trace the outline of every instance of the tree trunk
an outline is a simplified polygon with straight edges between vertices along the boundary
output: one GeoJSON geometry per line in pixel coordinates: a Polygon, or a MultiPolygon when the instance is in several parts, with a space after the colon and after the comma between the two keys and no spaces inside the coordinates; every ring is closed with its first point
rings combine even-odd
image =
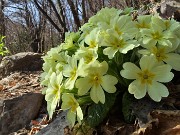
{"type": "Polygon", "coordinates": [[[81,26],[80,19],[79,19],[77,7],[76,8],[72,0],[67,0],[68,3],[71,9],[73,15],[74,21],[76,25],[77,29],[81,26]]]}
{"type": "Polygon", "coordinates": [[[5,36],[5,20],[3,11],[5,2],[4,0],[0,0],[0,35],[3,36],[1,35],[5,36]]]}
{"type": "Polygon", "coordinates": [[[82,23],[86,23],[88,19],[87,20],[86,10],[86,6],[85,8],[86,4],[86,2],[85,4],[86,0],[82,0],[82,14],[83,20],[84,22],[82,23]]]}

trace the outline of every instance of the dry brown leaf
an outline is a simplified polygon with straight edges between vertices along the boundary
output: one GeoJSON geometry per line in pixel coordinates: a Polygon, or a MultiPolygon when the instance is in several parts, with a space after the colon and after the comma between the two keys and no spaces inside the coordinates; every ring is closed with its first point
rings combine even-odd
{"type": "Polygon", "coordinates": [[[15,86],[16,84],[16,82],[14,81],[10,81],[8,85],[11,87],[15,86]]]}
{"type": "Polygon", "coordinates": [[[28,135],[33,135],[40,131],[41,130],[40,127],[33,127],[28,135]]]}
{"type": "Polygon", "coordinates": [[[153,129],[156,129],[158,126],[159,120],[157,119],[153,119],[151,120],[142,127],[137,130],[133,133],[131,134],[134,135],[156,135],[156,130],[153,129]]]}
{"type": "Polygon", "coordinates": [[[163,132],[163,135],[180,135],[180,125],[177,125],[177,126],[171,129],[169,129],[163,132]]]}
{"type": "Polygon", "coordinates": [[[175,111],[167,110],[154,110],[156,111],[152,111],[149,115],[149,122],[144,125],[144,127],[140,128],[132,134],[135,135],[180,135],[180,110],[173,110],[175,111]]]}
{"type": "MultiPolygon", "coordinates": [[[[172,111],[168,110],[158,110],[154,111],[149,115],[153,118],[158,118],[159,120],[158,131],[159,135],[170,135],[165,133],[168,131],[173,131],[173,130],[176,126],[180,125],[180,110],[176,110],[172,111]]],[[[180,131],[179,129],[179,134],[176,135],[180,135],[180,131]]],[[[172,134],[175,135],[177,134],[172,134]]]]}
{"type": "Polygon", "coordinates": [[[0,90],[1,92],[4,88],[4,87],[1,83],[0,85],[0,90]]]}
{"type": "Polygon", "coordinates": [[[39,125],[40,124],[39,121],[33,120],[31,120],[31,124],[34,125],[39,125]]]}

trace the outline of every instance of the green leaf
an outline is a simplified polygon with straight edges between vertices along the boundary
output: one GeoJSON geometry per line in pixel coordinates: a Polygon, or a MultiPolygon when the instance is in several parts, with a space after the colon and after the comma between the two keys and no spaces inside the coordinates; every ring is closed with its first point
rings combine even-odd
{"type": "Polygon", "coordinates": [[[112,60],[108,61],[109,68],[107,74],[114,76],[118,79],[118,82],[122,85],[123,85],[127,86],[126,81],[125,83],[124,79],[120,74],[120,70],[122,69],[122,65],[120,63],[119,68],[117,65],[115,61],[116,60],[112,60]]]}
{"type": "Polygon", "coordinates": [[[135,119],[135,117],[132,113],[132,111],[131,106],[135,99],[134,99],[133,95],[129,94],[129,92],[125,92],[122,99],[122,111],[124,116],[124,120],[128,123],[133,123],[135,119]]]}
{"type": "Polygon", "coordinates": [[[113,94],[105,93],[106,99],[106,100],[104,104],[99,103],[97,104],[93,104],[93,105],[89,107],[88,111],[88,115],[86,121],[87,122],[89,126],[94,127],[98,125],[104,120],[108,113],[111,108],[114,104],[116,97],[117,94],[113,94]]]}
{"type": "Polygon", "coordinates": [[[123,63],[123,54],[119,52],[117,52],[114,58],[115,63],[119,66],[120,65],[123,63]]]}

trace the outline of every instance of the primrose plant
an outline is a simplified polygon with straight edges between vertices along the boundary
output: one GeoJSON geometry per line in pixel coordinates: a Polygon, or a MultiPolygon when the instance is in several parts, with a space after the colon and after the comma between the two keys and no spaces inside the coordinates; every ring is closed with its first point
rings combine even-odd
{"type": "Polygon", "coordinates": [[[47,102],[47,109],[51,120],[57,106],[61,105],[61,110],[68,110],[67,117],[72,127],[77,121],[80,125],[83,122],[93,127],[98,125],[106,116],[115,102],[115,100],[122,100],[117,95],[126,93],[126,90],[136,98],[134,99],[140,99],[146,96],[157,102],[160,102],[162,98],[169,96],[169,91],[164,83],[170,82],[174,76],[172,69],[180,72],[180,24],[172,19],[166,20],[157,15],[143,15],[133,19],[130,12],[120,10],[113,8],[104,8],[89,19],[88,23],[84,24],[76,33],[72,32],[66,33],[65,42],[55,48],[52,48],[43,58],[44,62],[43,67],[44,71],[41,76],[41,84],[44,88],[45,99],[47,102]]]}

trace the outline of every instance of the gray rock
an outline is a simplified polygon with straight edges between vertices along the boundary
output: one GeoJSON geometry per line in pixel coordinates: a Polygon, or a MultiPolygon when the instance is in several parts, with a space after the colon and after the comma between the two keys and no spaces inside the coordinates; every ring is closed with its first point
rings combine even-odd
{"type": "Polygon", "coordinates": [[[43,60],[41,58],[42,54],[30,52],[21,52],[23,53],[19,53],[11,56],[7,56],[3,57],[3,58],[0,64],[0,79],[1,79],[6,76],[10,74],[11,72],[16,71],[36,71],[41,70],[43,62],[43,60]]]}
{"type": "Polygon", "coordinates": [[[24,127],[25,127],[25,125],[29,124],[32,119],[36,119],[34,118],[38,116],[37,115],[41,106],[43,98],[43,95],[39,93],[29,93],[24,95],[13,99],[5,100],[0,100],[0,135],[6,135],[24,127]]]}
{"type": "MultiPolygon", "coordinates": [[[[180,8],[180,1],[178,0],[162,0],[160,6],[160,15],[165,18],[168,18],[173,16],[179,12],[180,8]]],[[[174,18],[177,19],[178,19],[178,17],[174,18]]]]}
{"type": "Polygon", "coordinates": [[[47,126],[41,130],[35,135],[64,135],[64,128],[68,126],[69,124],[66,119],[66,116],[67,112],[65,111],[66,112],[61,112],[54,121],[47,126]]]}

